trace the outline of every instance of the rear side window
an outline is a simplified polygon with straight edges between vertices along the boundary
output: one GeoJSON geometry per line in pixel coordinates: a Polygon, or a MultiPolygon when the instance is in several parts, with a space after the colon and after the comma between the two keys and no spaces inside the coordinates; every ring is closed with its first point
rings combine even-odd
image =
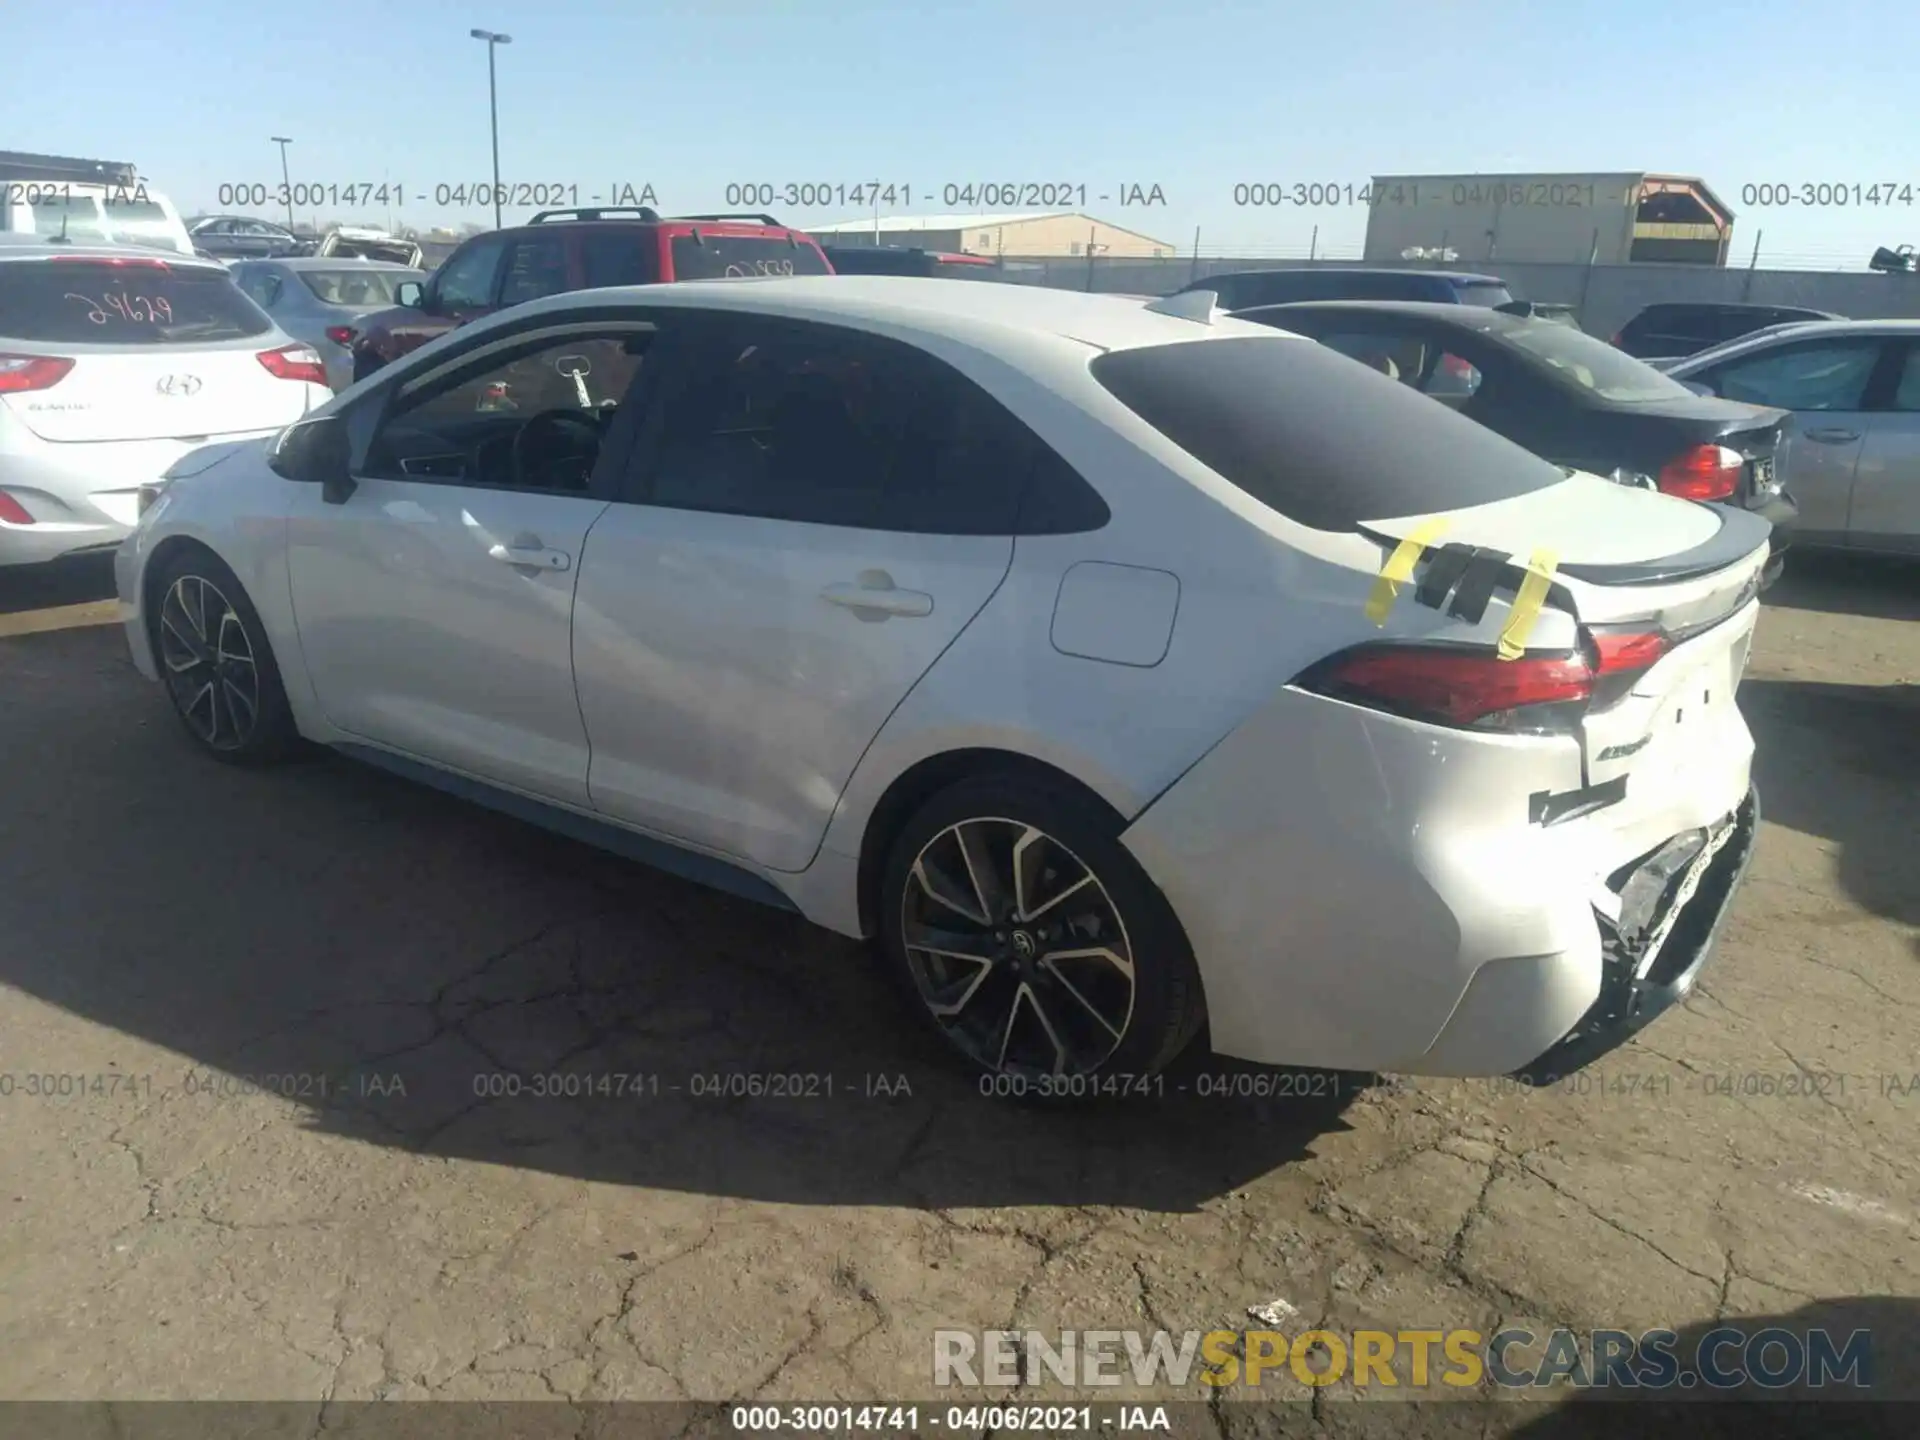
{"type": "MultiPolygon", "coordinates": [[[[158,202],[109,195],[102,199],[110,238],[118,242],[137,245],[155,245],[170,249],[179,249],[179,237],[164,208],[158,202]]],[[[264,225],[251,232],[270,235],[276,233],[264,225]]]]}
{"type": "Polygon", "coordinates": [[[1109,352],[1092,362],[1091,372],[1106,389],[1164,436],[1258,501],[1302,525],[1329,531],[1353,530],[1358,524],[1491,503],[1560,484],[1566,478],[1558,468],[1401,384],[1363,370],[1321,344],[1275,336],[1195,341],[1109,352]]]}
{"type": "Polygon", "coordinates": [[[648,247],[654,243],[657,232],[649,230],[642,234],[591,232],[582,235],[580,246],[585,288],[623,287],[652,283],[648,247]]]}
{"type": "Polygon", "coordinates": [[[1465,283],[1452,286],[1452,297],[1458,304],[1474,306],[1495,307],[1511,303],[1513,298],[1505,286],[1480,283],[1465,283]]]}
{"type": "Polygon", "coordinates": [[[509,247],[499,303],[506,306],[565,292],[568,287],[565,246],[557,237],[549,235],[523,238],[509,247]]]}
{"type": "Polygon", "coordinates": [[[674,235],[670,243],[674,280],[685,280],[831,274],[821,253],[811,244],[792,243],[784,237],[701,234],[674,235]]]}
{"type": "Polygon", "coordinates": [[[59,237],[82,243],[104,243],[108,239],[99,204],[92,194],[83,192],[74,194],[39,195],[31,206],[34,233],[42,236],[59,237]]]}
{"type": "Polygon", "coordinates": [[[1104,524],[1105,507],[1026,426],[983,390],[931,356],[895,341],[827,326],[758,320],[720,324],[697,345],[688,369],[661,404],[665,422],[649,478],[648,499],[656,505],[871,530],[959,535],[1012,535],[1020,528],[1022,498],[1030,477],[1043,479],[1043,493],[1032,507],[1033,529],[1052,533],[1104,524]]]}
{"type": "Polygon", "coordinates": [[[225,269],[171,266],[164,262],[104,263],[78,259],[0,264],[0,336],[43,343],[130,345],[208,344],[263,335],[273,327],[265,312],[243,294],[225,269]]]}
{"type": "Polygon", "coordinates": [[[396,286],[403,280],[420,280],[424,277],[419,272],[356,270],[321,271],[303,270],[297,273],[307,289],[324,304],[363,308],[396,304],[396,286]]]}

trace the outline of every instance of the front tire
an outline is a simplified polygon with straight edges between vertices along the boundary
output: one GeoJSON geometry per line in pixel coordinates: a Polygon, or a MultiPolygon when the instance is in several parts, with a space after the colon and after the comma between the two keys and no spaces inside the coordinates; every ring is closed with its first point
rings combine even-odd
{"type": "Polygon", "coordinates": [[[1199,979],[1184,932],[1165,898],[1118,838],[1119,822],[1104,806],[1064,784],[999,773],[961,781],[936,794],[905,825],[889,852],[881,892],[881,944],[918,1013],[978,1073],[1016,1081],[1014,1093],[1078,1095],[1105,1091],[1062,1081],[1150,1077],[1172,1062],[1198,1033],[1205,1015],[1199,979]]]}
{"type": "Polygon", "coordinates": [[[233,571],[207,551],[184,551],[164,561],[155,582],[154,654],[173,710],[200,750],[218,760],[235,765],[262,765],[286,758],[297,745],[297,732],[262,621],[233,571]]]}

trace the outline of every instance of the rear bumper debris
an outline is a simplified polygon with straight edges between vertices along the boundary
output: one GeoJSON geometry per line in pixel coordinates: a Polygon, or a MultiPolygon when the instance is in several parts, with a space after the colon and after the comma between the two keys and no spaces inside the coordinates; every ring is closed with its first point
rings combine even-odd
{"type": "Polygon", "coordinates": [[[1754,852],[1759,820],[1759,794],[1752,787],[1740,807],[1718,826],[1677,836],[1614,878],[1620,905],[1617,917],[1595,913],[1602,937],[1602,981],[1599,997],[1567,1034],[1512,1077],[1532,1085],[1550,1085],[1617,1048],[1690,993],[1704,967],[1754,852]]]}

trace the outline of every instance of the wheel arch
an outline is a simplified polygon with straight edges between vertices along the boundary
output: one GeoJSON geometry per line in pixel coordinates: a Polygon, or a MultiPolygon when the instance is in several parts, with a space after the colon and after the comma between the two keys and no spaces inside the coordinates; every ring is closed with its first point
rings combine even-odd
{"type": "Polygon", "coordinates": [[[1117,829],[1125,824],[1127,819],[1093,787],[1055,764],[1015,751],[986,746],[975,746],[944,751],[923,758],[895,777],[871,808],[862,836],[857,871],[857,911],[863,935],[877,933],[880,890],[888,852],[911,816],[938,792],[962,780],[992,774],[1009,774],[1065,789],[1112,816],[1117,829]]]}
{"type": "Polygon", "coordinates": [[[140,577],[141,618],[157,651],[160,587],[169,567],[177,557],[196,553],[212,559],[231,573],[234,568],[210,545],[192,534],[175,533],[160,540],[146,559],[140,577]]]}

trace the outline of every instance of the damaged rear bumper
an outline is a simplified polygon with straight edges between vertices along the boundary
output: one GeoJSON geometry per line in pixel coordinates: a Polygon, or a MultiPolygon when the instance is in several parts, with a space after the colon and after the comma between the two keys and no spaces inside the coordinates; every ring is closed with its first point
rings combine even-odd
{"type": "Polygon", "coordinates": [[[1531,1085],[1549,1085],[1613,1051],[1690,993],[1707,960],[1753,855],[1759,822],[1758,790],[1750,787],[1743,803],[1721,826],[1673,839],[1614,878],[1610,891],[1620,900],[1617,914],[1595,913],[1602,937],[1602,978],[1599,997],[1567,1034],[1513,1076],[1531,1085]]]}

